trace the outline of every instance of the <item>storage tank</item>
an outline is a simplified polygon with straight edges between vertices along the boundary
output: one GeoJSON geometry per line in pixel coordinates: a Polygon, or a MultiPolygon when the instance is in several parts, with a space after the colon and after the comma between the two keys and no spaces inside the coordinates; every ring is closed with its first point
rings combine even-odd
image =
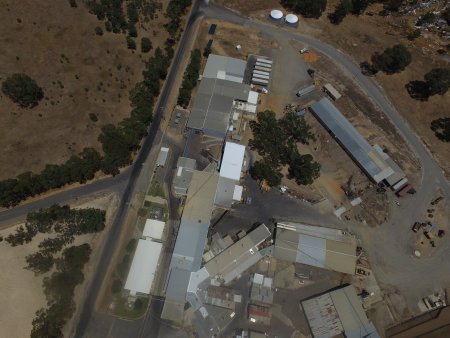
{"type": "Polygon", "coordinates": [[[281,21],[283,17],[283,13],[279,10],[277,9],[275,9],[271,11],[269,16],[272,20],[277,21],[281,21]]]}
{"type": "Polygon", "coordinates": [[[287,16],[286,14],[285,20],[286,24],[290,26],[297,27],[298,23],[299,20],[297,16],[293,14],[288,14],[287,16]]]}

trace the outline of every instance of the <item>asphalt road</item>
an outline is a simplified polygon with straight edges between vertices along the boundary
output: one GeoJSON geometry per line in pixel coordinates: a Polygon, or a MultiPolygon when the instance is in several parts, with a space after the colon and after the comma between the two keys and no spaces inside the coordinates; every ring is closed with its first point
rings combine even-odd
{"type": "Polygon", "coordinates": [[[149,133],[144,142],[136,160],[130,169],[129,180],[124,191],[111,229],[105,242],[106,244],[103,250],[94,276],[88,289],[86,299],[74,337],[83,337],[93,311],[103,280],[105,276],[118,240],[128,207],[126,203],[130,200],[133,195],[135,184],[141,173],[141,170],[154,143],[162,117],[170,96],[175,78],[179,71],[179,67],[186,50],[187,44],[192,33],[193,24],[197,18],[198,14],[197,8],[200,5],[195,1],[193,9],[189,18],[183,35],[174,58],[172,62],[172,66],[165,81],[165,84],[160,95],[159,101],[155,109],[154,118],[149,130],[149,133]]]}

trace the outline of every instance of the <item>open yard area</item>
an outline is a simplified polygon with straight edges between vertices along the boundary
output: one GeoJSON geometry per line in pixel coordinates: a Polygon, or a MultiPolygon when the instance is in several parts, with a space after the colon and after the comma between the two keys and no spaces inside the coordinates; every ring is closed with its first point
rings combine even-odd
{"type": "Polygon", "coordinates": [[[139,34],[136,39],[137,49],[133,51],[127,48],[126,34],[106,31],[104,23],[88,12],[82,1],[78,1],[78,8],[72,8],[67,1],[14,1],[0,0],[0,19],[2,23],[0,30],[0,81],[14,73],[25,73],[35,80],[42,89],[45,96],[35,108],[21,108],[4,95],[0,95],[0,146],[2,150],[0,157],[0,179],[12,178],[25,171],[39,172],[48,164],[62,164],[73,154],[78,154],[84,147],[93,147],[101,151],[101,146],[97,139],[103,126],[109,123],[115,124],[130,115],[131,109],[128,94],[137,82],[141,81],[144,63],[158,46],[162,46],[168,35],[161,27],[162,23],[167,21],[161,11],[157,9],[155,16],[147,22],[135,24],[139,34]],[[146,54],[141,53],[140,37],[147,37],[152,41],[153,50],[146,54]],[[103,35],[96,35],[96,27],[102,28],[103,35]]]}

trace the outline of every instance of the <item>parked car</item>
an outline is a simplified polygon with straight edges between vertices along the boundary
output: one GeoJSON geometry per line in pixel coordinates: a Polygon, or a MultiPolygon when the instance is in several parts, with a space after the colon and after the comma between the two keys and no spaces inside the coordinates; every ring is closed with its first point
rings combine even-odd
{"type": "Polygon", "coordinates": [[[415,222],[412,228],[412,229],[414,232],[418,232],[418,230],[422,227],[422,223],[418,222],[415,222]]]}

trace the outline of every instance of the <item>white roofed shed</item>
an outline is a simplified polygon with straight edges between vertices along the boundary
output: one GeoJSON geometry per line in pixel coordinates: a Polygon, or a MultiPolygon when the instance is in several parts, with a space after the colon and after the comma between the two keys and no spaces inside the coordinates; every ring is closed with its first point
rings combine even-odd
{"type": "Polygon", "coordinates": [[[226,142],[221,164],[220,169],[220,176],[238,181],[240,180],[242,166],[243,164],[245,152],[245,146],[230,142],[226,142]]]}
{"type": "Polygon", "coordinates": [[[134,295],[139,294],[150,294],[152,285],[158,264],[160,255],[162,250],[162,245],[161,243],[149,240],[144,240],[140,239],[137,246],[124,288],[134,295]]]}
{"type": "Polygon", "coordinates": [[[143,237],[151,239],[161,240],[164,230],[165,226],[165,222],[153,219],[147,219],[145,225],[143,232],[143,237]]]}

